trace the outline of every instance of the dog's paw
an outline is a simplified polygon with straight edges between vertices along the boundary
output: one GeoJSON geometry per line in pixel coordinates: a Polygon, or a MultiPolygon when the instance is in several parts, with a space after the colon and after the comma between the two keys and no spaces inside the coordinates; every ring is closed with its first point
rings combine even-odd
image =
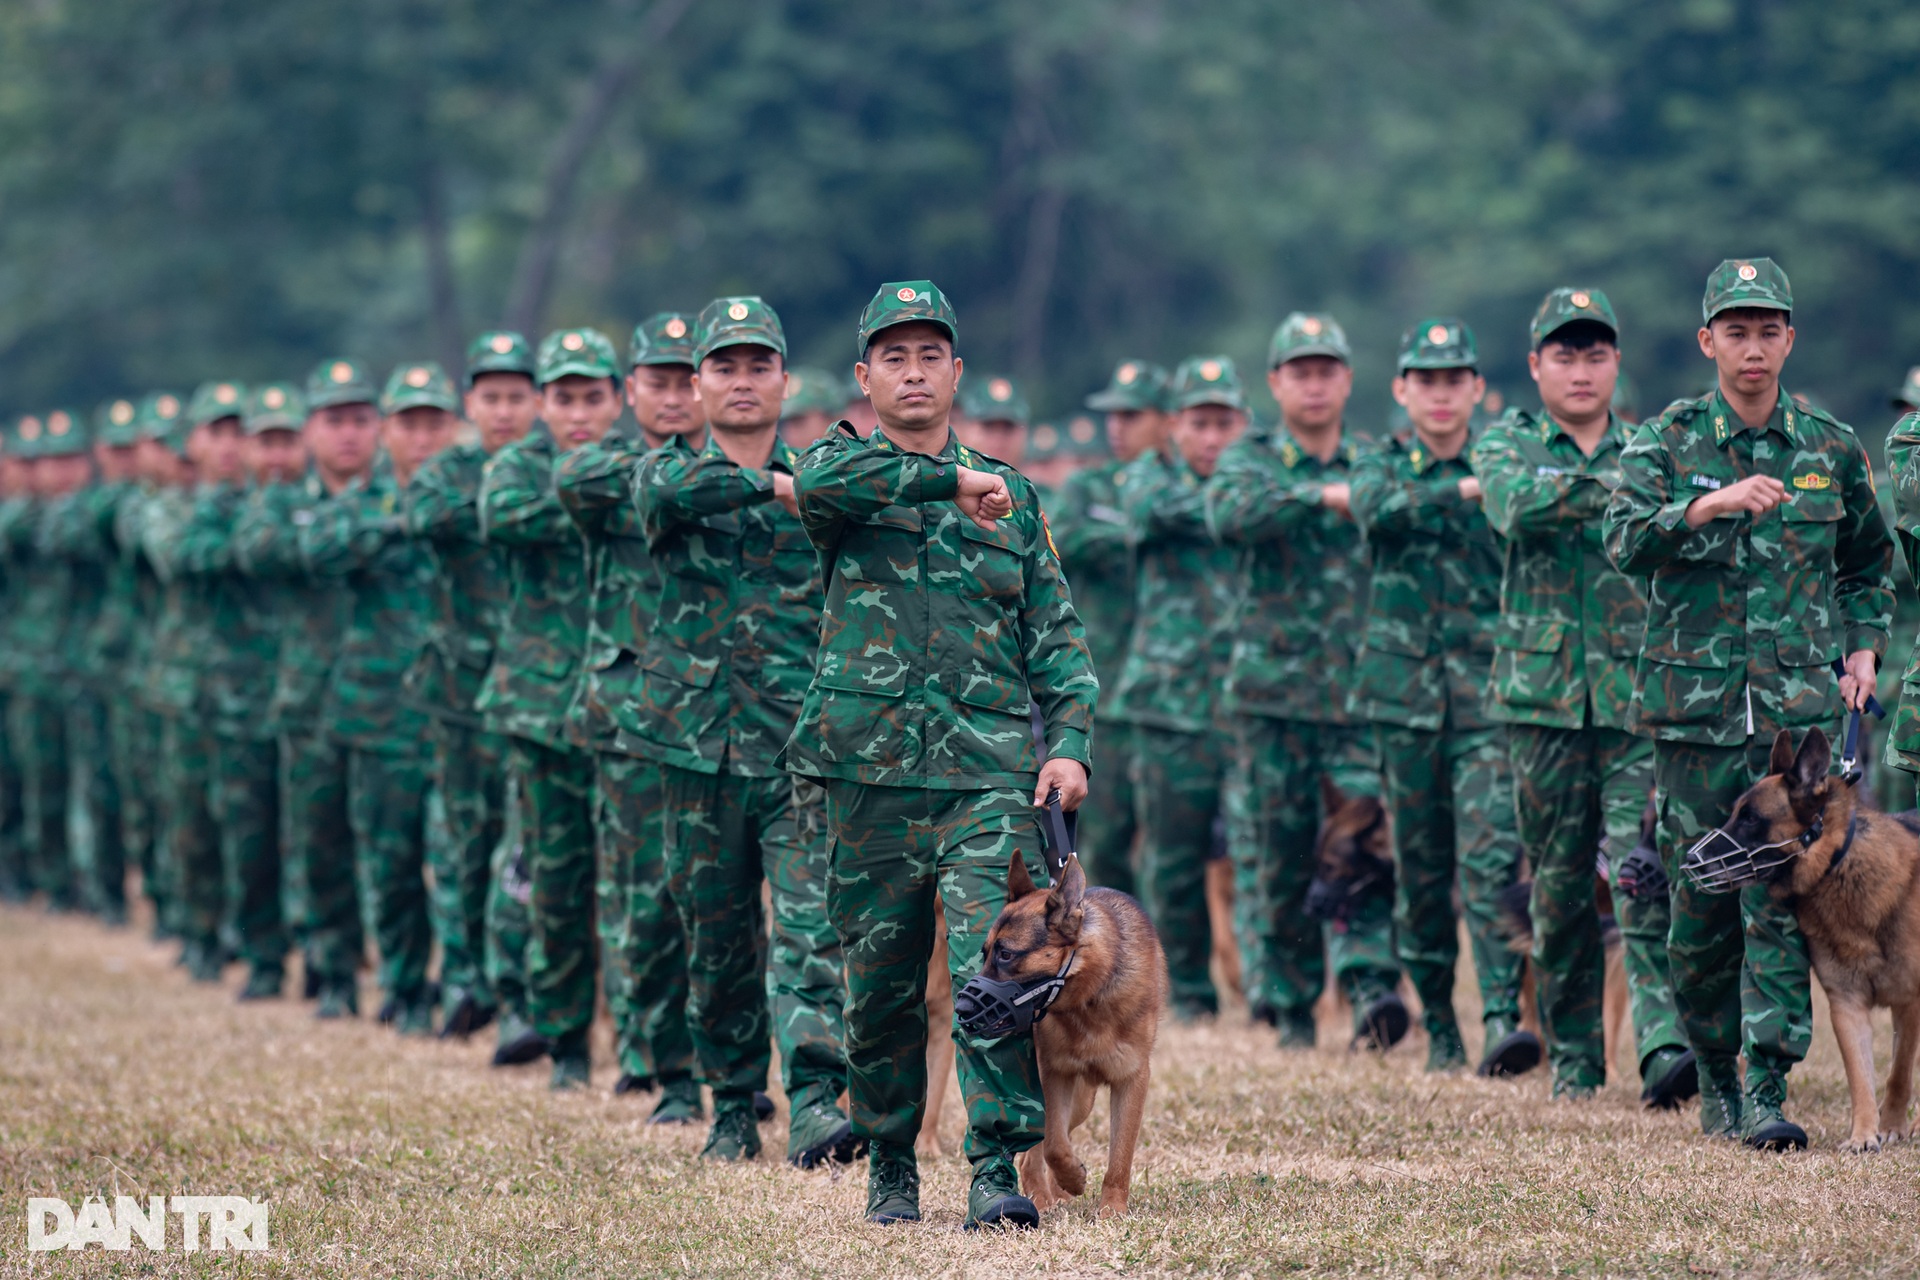
{"type": "Polygon", "coordinates": [[[1103,1192],[1097,1212],[1098,1219],[1103,1220],[1126,1216],[1129,1212],[1127,1195],[1123,1192],[1110,1192],[1103,1192]]]}
{"type": "Polygon", "coordinates": [[[1086,1170],[1083,1162],[1070,1154],[1057,1160],[1049,1159],[1048,1164],[1054,1179],[1067,1196],[1078,1196],[1086,1190],[1086,1170]]]}
{"type": "Polygon", "coordinates": [[[1849,1153],[1864,1154],[1878,1153],[1882,1145],[1882,1135],[1875,1134],[1860,1138],[1851,1139],[1843,1145],[1843,1149],[1849,1153]]]}
{"type": "Polygon", "coordinates": [[[1876,1135],[1877,1141],[1882,1148],[1904,1141],[1908,1137],[1907,1133],[1894,1129],[1884,1129],[1876,1135]]]}

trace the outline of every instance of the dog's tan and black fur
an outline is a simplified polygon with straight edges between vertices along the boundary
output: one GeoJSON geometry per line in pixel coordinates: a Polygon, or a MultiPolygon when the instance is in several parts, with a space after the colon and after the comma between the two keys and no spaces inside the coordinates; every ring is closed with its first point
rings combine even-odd
{"type": "Polygon", "coordinates": [[[1019,982],[1056,976],[1071,952],[1073,961],[1059,995],[1033,1030],[1046,1112],[1045,1139],[1019,1158],[1023,1192],[1042,1210],[1085,1191],[1086,1170],[1071,1148],[1070,1133],[1090,1115],[1100,1085],[1110,1090],[1110,1141],[1098,1213],[1105,1216],[1127,1212],[1133,1154],[1138,1139],[1150,1075],[1150,1058],[1168,988],[1166,964],[1159,938],[1138,902],[1113,889],[1088,888],[1078,858],[1072,858],[1052,890],[1037,889],[1017,853],[1009,866],[1008,902],[986,940],[984,977],[1019,982]]]}
{"type": "Polygon", "coordinates": [[[1920,814],[1884,814],[1859,801],[1855,788],[1829,773],[1832,748],[1824,732],[1812,728],[1795,751],[1789,732],[1782,730],[1773,743],[1769,774],[1741,795],[1722,829],[1746,847],[1800,839],[1820,817],[1820,835],[1769,873],[1769,891],[1792,906],[1809,946],[1812,965],[1827,995],[1851,1095],[1850,1150],[1871,1151],[1909,1133],[1907,1115],[1916,1050],[1920,1050],[1920,814]],[[1894,1046],[1884,1097],[1875,1111],[1871,1009],[1885,1006],[1893,1010],[1894,1046]]]}

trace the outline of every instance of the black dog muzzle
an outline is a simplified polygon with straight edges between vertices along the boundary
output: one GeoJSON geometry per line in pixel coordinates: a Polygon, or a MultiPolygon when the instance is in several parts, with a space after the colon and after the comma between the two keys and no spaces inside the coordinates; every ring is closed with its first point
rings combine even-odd
{"type": "Polygon", "coordinates": [[[1727,893],[1760,881],[1774,871],[1797,858],[1819,839],[1823,829],[1823,818],[1817,814],[1807,830],[1795,837],[1756,846],[1745,846],[1722,828],[1711,829],[1689,849],[1681,867],[1700,889],[1709,893],[1727,893]]]}
{"type": "Polygon", "coordinates": [[[1046,1012],[1061,994],[1077,953],[1071,950],[1055,975],[1021,982],[986,978],[983,974],[974,976],[953,998],[959,1025],[972,1035],[986,1040],[1030,1033],[1034,1024],[1042,1020],[1046,1012]]]}

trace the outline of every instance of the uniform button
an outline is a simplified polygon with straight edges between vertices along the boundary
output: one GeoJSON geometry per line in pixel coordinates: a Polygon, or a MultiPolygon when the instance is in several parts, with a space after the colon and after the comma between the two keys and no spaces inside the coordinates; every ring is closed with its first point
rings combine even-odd
{"type": "Polygon", "coordinates": [[[946,472],[944,466],[936,467],[936,476],[943,478],[946,472]]]}

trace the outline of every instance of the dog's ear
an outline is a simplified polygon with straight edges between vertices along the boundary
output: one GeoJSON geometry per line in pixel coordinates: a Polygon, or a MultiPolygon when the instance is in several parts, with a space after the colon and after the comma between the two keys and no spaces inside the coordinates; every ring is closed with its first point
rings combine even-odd
{"type": "Polygon", "coordinates": [[[1347,802],[1347,796],[1329,774],[1322,772],[1319,777],[1320,796],[1323,815],[1331,815],[1339,810],[1347,802]]]}
{"type": "Polygon", "coordinates": [[[1011,855],[1008,880],[1008,902],[1015,902],[1038,891],[1026,867],[1021,853],[1017,850],[1011,855]]]}
{"type": "Polygon", "coordinates": [[[1050,930],[1059,934],[1070,944],[1077,942],[1084,919],[1084,897],[1087,885],[1084,871],[1077,856],[1068,857],[1067,863],[1058,881],[1049,893],[1047,904],[1047,923],[1050,930]]]}
{"type": "Polygon", "coordinates": [[[1788,730],[1782,729],[1777,733],[1771,749],[1768,773],[1785,775],[1792,769],[1795,757],[1791,734],[1788,730]]]}
{"type": "Polygon", "coordinates": [[[1792,762],[1787,777],[1788,790],[1797,810],[1805,810],[1824,803],[1829,789],[1829,771],[1831,763],[1831,745],[1823,731],[1817,727],[1809,730],[1792,762]]]}

